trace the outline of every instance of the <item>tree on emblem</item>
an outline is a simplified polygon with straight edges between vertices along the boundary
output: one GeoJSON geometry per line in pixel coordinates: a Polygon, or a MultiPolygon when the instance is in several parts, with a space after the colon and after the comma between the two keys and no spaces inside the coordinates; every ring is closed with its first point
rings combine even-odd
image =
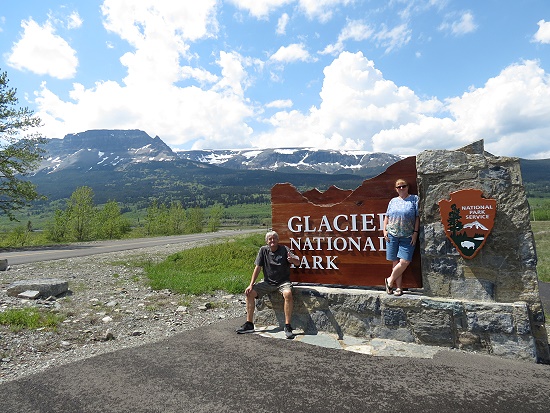
{"type": "Polygon", "coordinates": [[[460,222],[461,217],[459,208],[457,208],[456,204],[452,204],[451,209],[448,216],[447,222],[449,231],[451,231],[453,237],[456,237],[458,231],[462,230],[463,229],[463,225],[461,221],[460,222]]]}

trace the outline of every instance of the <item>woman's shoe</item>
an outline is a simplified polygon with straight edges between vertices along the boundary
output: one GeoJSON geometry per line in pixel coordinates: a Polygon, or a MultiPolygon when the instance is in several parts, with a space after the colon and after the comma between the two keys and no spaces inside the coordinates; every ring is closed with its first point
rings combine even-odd
{"type": "Polygon", "coordinates": [[[385,278],[385,285],[386,293],[388,294],[392,294],[392,290],[388,282],[388,280],[389,279],[385,278]]]}
{"type": "Polygon", "coordinates": [[[398,288],[397,287],[393,293],[393,295],[397,296],[401,296],[403,294],[402,289],[398,288]]]}

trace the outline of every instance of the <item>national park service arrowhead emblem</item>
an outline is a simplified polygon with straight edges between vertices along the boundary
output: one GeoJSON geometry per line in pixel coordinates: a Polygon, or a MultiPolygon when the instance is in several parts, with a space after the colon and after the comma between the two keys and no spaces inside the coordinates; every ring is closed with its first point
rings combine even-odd
{"type": "Polygon", "coordinates": [[[450,200],[440,200],[438,204],[440,209],[441,218],[447,238],[450,240],[462,257],[469,259],[473,259],[484,245],[488,236],[493,228],[496,211],[496,200],[483,198],[481,190],[473,189],[468,189],[452,192],[450,200]]]}

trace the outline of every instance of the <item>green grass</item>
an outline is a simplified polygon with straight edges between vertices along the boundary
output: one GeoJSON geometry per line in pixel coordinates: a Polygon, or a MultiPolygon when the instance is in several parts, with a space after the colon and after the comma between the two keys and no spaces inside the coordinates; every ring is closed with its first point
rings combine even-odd
{"type": "MultiPolygon", "coordinates": [[[[142,263],[153,289],[167,289],[184,294],[203,294],[221,290],[230,293],[242,293],[249,283],[255,257],[260,246],[264,244],[264,234],[256,234],[249,236],[241,237],[215,244],[183,251],[170,256],[164,261],[157,264],[149,263],[142,263]]],[[[550,282],[550,221],[532,222],[532,227],[535,237],[538,260],[537,270],[540,281],[550,282]]]]}
{"type": "Polygon", "coordinates": [[[259,225],[267,227],[271,226],[271,203],[263,203],[261,204],[240,204],[226,207],[224,211],[224,217],[221,224],[225,227],[236,227],[257,226],[259,225]]]}
{"type": "Polygon", "coordinates": [[[9,309],[3,312],[0,312],[0,325],[8,325],[12,331],[19,331],[25,329],[30,329],[47,328],[55,330],[60,322],[63,320],[63,316],[52,313],[41,312],[35,308],[25,308],[23,309],[9,309]]]}
{"type": "Polygon", "coordinates": [[[532,228],[535,238],[536,248],[538,261],[537,266],[538,279],[545,282],[550,282],[550,221],[537,221],[531,223],[532,228]]]}
{"type": "Polygon", "coordinates": [[[531,221],[546,221],[550,220],[550,198],[530,198],[529,203],[531,211],[531,221]]]}
{"type": "Polygon", "coordinates": [[[149,263],[144,266],[146,273],[153,289],[168,289],[177,293],[198,295],[218,291],[224,291],[228,293],[242,293],[250,281],[254,261],[259,248],[264,243],[264,234],[257,234],[253,235],[227,239],[220,243],[210,245],[182,251],[170,256],[164,261],[160,263],[149,263]]]}

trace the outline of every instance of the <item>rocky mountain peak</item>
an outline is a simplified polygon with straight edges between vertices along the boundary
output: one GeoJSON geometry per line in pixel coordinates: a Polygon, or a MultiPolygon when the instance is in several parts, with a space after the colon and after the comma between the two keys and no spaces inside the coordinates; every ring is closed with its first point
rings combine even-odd
{"type": "Polygon", "coordinates": [[[115,168],[119,169],[130,163],[138,163],[154,161],[172,161],[177,159],[177,155],[157,135],[154,139],[141,130],[90,130],[74,134],[68,134],[62,139],[49,139],[45,145],[46,155],[37,172],[41,171],[49,173],[68,168],[79,169],[85,171],[110,168],[115,168]]]}

